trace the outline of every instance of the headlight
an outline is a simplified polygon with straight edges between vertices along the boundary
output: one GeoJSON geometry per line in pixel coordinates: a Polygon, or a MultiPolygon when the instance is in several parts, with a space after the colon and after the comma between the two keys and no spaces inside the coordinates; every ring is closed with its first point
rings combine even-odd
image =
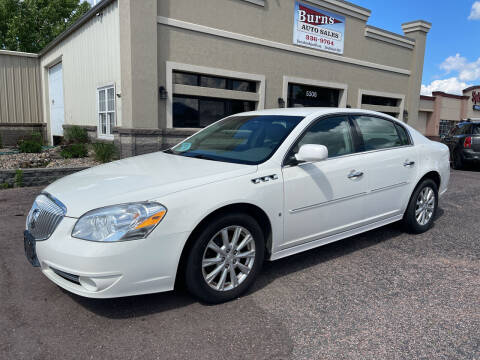
{"type": "Polygon", "coordinates": [[[139,203],[125,204],[106,207],[90,211],[83,215],[76,223],[72,232],[72,237],[90,241],[107,242],[123,241],[139,239],[147,237],[154,228],[161,222],[167,211],[165,207],[160,204],[152,202],[143,202],[139,203]]]}

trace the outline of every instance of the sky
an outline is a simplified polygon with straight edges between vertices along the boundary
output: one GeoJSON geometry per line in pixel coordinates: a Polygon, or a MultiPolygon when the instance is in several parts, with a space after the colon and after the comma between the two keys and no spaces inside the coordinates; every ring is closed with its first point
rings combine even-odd
{"type": "Polygon", "coordinates": [[[372,14],[367,24],[402,34],[401,23],[416,20],[425,20],[432,23],[432,28],[427,37],[427,43],[422,84],[422,94],[430,95],[432,91],[442,91],[455,94],[461,94],[463,89],[469,86],[480,84],[480,1],[474,0],[404,0],[400,1],[384,0],[351,0],[349,1],[372,10],[372,14]]]}

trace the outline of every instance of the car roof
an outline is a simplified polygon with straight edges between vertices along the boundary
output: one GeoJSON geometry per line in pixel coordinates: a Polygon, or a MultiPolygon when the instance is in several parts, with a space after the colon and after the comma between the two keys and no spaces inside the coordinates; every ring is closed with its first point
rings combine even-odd
{"type": "Polygon", "coordinates": [[[260,110],[242,113],[237,115],[247,116],[258,115],[266,115],[289,116],[300,116],[305,117],[312,116],[316,117],[326,115],[347,113],[345,114],[358,113],[367,114],[380,116],[385,117],[399,121],[399,120],[392,117],[386,114],[378,112],[363,109],[347,108],[321,107],[299,107],[297,108],[284,108],[270,109],[260,110]]]}

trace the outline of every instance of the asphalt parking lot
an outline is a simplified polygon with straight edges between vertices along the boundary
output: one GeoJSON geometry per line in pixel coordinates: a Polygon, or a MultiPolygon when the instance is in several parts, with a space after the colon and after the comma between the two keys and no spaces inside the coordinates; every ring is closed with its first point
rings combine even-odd
{"type": "Polygon", "coordinates": [[[265,264],[264,271],[256,285],[247,296],[225,304],[214,306],[199,304],[182,291],[110,300],[84,299],[61,290],[28,263],[24,256],[22,233],[27,213],[39,188],[0,190],[0,359],[295,359],[480,359],[480,171],[453,171],[450,190],[440,203],[440,210],[434,228],[426,234],[414,236],[403,233],[401,227],[396,224],[279,261],[265,264]]]}

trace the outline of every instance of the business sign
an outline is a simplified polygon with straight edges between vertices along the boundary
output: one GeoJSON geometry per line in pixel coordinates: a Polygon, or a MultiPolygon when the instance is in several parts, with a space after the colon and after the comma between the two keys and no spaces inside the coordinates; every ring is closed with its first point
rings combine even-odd
{"type": "Polygon", "coordinates": [[[343,54],[344,48],[345,20],[344,16],[336,14],[308,5],[299,2],[295,2],[294,26],[293,37],[293,43],[297,45],[316,49],[339,54],[343,54]]]}
{"type": "Polygon", "coordinates": [[[480,103],[480,92],[476,92],[474,90],[472,93],[472,102],[475,104],[480,103]]]}

